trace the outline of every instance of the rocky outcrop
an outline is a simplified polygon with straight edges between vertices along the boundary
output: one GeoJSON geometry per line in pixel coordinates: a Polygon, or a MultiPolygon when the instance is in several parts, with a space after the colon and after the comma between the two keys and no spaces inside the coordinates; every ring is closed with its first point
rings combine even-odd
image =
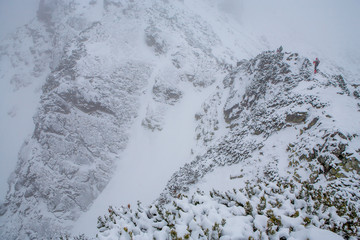
{"type": "MultiPolygon", "coordinates": [[[[308,59],[301,57],[297,54],[285,53],[264,52],[253,59],[241,62],[234,71],[225,78],[222,86],[218,86],[218,90],[203,105],[203,110],[195,115],[198,125],[196,134],[199,144],[208,148],[206,153],[195,156],[193,161],[187,164],[173,175],[166,188],[160,200],[165,203],[169,193],[175,198],[178,193],[186,192],[202,178],[219,167],[229,165],[233,165],[240,169],[253,162],[257,164],[257,174],[247,177],[240,175],[246,179],[256,179],[253,181],[277,181],[282,178],[291,179],[300,183],[309,182],[314,183],[323,177],[328,181],[330,190],[334,180],[344,195],[349,194],[355,183],[348,185],[343,183],[344,179],[358,179],[359,149],[357,128],[352,128],[347,134],[334,130],[344,125],[335,121],[327,112],[332,110],[328,96],[317,93],[323,91],[330,92],[335,90],[337,96],[352,97],[346,94],[348,87],[342,77],[338,76],[333,77],[325,74],[319,78],[310,74],[312,70],[308,59]],[[297,137],[295,142],[289,142],[287,150],[278,149],[279,155],[270,155],[275,161],[271,161],[265,157],[266,151],[261,149],[266,145],[276,145],[273,136],[285,131],[297,137]],[[288,175],[280,175],[277,164],[280,160],[288,165],[288,175]],[[222,120],[226,123],[225,128],[219,130],[222,120]],[[223,115],[216,110],[223,106],[223,115]],[[223,101],[223,95],[229,96],[223,101]],[[288,159],[284,159],[283,155],[288,155],[288,159]],[[306,174],[300,169],[306,169],[306,174]]],[[[360,198],[357,194],[351,201],[355,203],[360,198]]],[[[348,100],[353,102],[355,108],[356,102],[353,98],[348,100]]],[[[336,117],[342,118],[342,113],[336,117]]]]}
{"type": "Polygon", "coordinates": [[[183,94],[180,90],[173,86],[172,86],[165,82],[156,82],[153,87],[152,91],[154,100],[159,102],[168,104],[173,105],[180,100],[183,94]]]}
{"type": "Polygon", "coordinates": [[[160,36],[162,33],[162,31],[154,26],[153,24],[146,29],[145,30],[145,40],[147,45],[152,48],[157,55],[166,54],[166,53],[168,50],[168,46],[164,39],[160,36]]]}
{"type": "Polygon", "coordinates": [[[304,123],[306,121],[307,117],[307,113],[305,112],[297,112],[295,113],[286,115],[286,117],[285,121],[289,123],[293,123],[297,124],[304,123]]]}

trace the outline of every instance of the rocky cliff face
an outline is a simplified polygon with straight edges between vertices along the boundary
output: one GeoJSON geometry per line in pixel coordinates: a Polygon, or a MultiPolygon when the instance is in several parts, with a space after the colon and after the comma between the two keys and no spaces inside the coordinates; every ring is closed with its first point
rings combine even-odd
{"type": "Polygon", "coordinates": [[[8,49],[11,41],[1,47],[2,60],[11,60],[14,75],[4,76],[7,81],[9,76],[15,88],[26,87],[29,81],[36,81],[47,76],[42,88],[40,105],[34,117],[35,128],[32,137],[25,141],[20,151],[17,167],[10,180],[10,187],[5,202],[1,207],[1,239],[33,239],[48,238],[61,231],[66,231],[82,212],[87,210],[111,179],[119,154],[125,149],[129,136],[129,130],[140,107],[140,97],[150,90],[152,98],[147,103],[147,114],[143,121],[143,126],[154,131],[161,130],[164,115],[168,109],[182,98],[184,83],[200,90],[212,84],[217,77],[226,73],[223,56],[232,57],[208,24],[197,15],[187,9],[181,2],[171,3],[164,1],[51,1],[41,0],[37,18],[17,34],[12,48],[8,49]],[[32,66],[19,72],[27,63],[32,66]],[[214,47],[218,48],[218,54],[211,52],[214,47]],[[23,50],[16,48],[28,44],[23,50]]]}

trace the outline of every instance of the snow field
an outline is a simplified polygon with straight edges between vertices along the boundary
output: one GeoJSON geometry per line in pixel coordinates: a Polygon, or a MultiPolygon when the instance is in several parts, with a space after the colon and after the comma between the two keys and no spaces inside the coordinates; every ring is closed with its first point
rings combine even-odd
{"type": "MultiPolygon", "coordinates": [[[[141,124],[147,113],[147,108],[152,99],[151,88],[155,82],[153,77],[149,80],[148,89],[144,91],[140,105],[141,105],[138,117],[130,131],[130,138],[126,150],[118,157],[116,173],[108,185],[103,192],[87,212],[83,214],[77,222],[74,228],[74,233],[84,233],[94,235],[96,228],[96,219],[105,212],[109,206],[128,205],[126,204],[134,205],[139,201],[145,204],[150,204],[158,197],[164,188],[167,181],[174,172],[184,164],[191,159],[191,149],[195,143],[194,135],[195,121],[194,117],[201,104],[213,90],[213,86],[205,90],[193,90],[190,83],[183,83],[183,87],[187,88],[186,93],[180,101],[174,106],[170,108],[165,112],[163,130],[154,132],[146,128],[141,124]]],[[[154,76],[162,66],[160,63],[159,68],[155,68],[153,75],[154,76]]]]}

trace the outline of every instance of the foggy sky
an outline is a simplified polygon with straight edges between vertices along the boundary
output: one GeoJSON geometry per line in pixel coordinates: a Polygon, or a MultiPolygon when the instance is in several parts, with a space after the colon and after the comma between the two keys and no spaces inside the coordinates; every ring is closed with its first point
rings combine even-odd
{"type": "MultiPolygon", "coordinates": [[[[9,86],[9,82],[0,82],[0,135],[1,133],[0,142],[0,204],[3,200],[8,189],[7,180],[13,170],[14,171],[17,159],[17,155],[25,138],[30,132],[29,126],[33,126],[31,117],[34,113],[29,112],[32,108],[28,105],[35,105],[32,102],[35,94],[29,89],[29,91],[22,91],[20,95],[23,99],[16,99],[9,86]],[[22,102],[26,102],[26,104],[21,104],[22,109],[18,113],[18,117],[14,119],[7,116],[9,111],[15,110],[19,110],[17,106],[22,102]],[[26,119],[29,123],[24,124],[21,119],[26,119]],[[27,128],[27,132],[23,131],[27,128]]],[[[15,32],[17,28],[22,26],[27,23],[36,16],[36,12],[39,0],[0,0],[0,40],[7,35],[15,32]]],[[[0,78],[1,81],[11,81],[8,79],[4,79],[0,78]]],[[[0,71],[0,77],[2,74],[0,71]]]]}
{"type": "MultiPolygon", "coordinates": [[[[338,54],[344,54],[351,58],[351,56],[355,58],[360,55],[360,13],[360,1],[358,0],[289,0],[207,0],[218,2],[219,9],[231,14],[234,17],[245,27],[256,34],[265,37],[271,47],[281,44],[282,40],[293,43],[288,47],[295,51],[299,51],[303,45],[309,46],[313,46],[314,49],[318,48],[324,52],[328,50],[334,51],[338,54]]],[[[12,32],[18,27],[25,24],[36,15],[36,11],[40,0],[0,0],[0,39],[7,33],[12,32]]],[[[360,62],[354,62],[358,65],[360,62]]]]}
{"type": "Polygon", "coordinates": [[[13,32],[19,27],[27,23],[36,16],[36,11],[38,7],[39,0],[0,0],[0,39],[4,37],[5,35],[13,32]]]}
{"type": "Polygon", "coordinates": [[[284,0],[218,0],[221,9],[230,13],[240,22],[241,26],[264,39],[264,43],[268,44],[270,48],[274,49],[280,45],[284,45],[285,50],[300,52],[310,58],[317,56],[322,57],[327,57],[348,70],[354,72],[359,76],[360,72],[360,0],[284,0]]]}

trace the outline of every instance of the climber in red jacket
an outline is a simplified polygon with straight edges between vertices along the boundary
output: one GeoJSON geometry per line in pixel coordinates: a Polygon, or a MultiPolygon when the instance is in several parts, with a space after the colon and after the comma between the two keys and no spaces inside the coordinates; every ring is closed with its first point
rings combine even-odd
{"type": "Polygon", "coordinates": [[[315,65],[314,72],[315,73],[317,73],[317,68],[320,62],[318,58],[317,57],[315,61],[313,61],[314,67],[315,65]]]}

